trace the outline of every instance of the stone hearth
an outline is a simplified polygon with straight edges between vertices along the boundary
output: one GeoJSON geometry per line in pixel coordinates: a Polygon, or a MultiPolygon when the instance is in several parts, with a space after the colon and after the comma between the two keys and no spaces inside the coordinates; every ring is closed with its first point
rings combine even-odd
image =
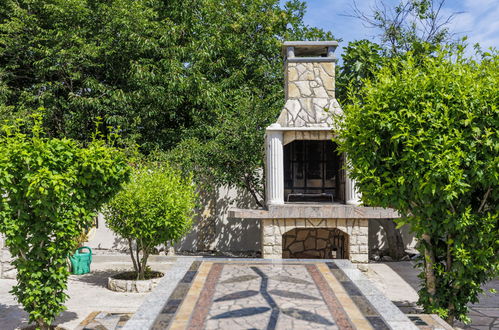
{"type": "Polygon", "coordinates": [[[289,231],[282,236],[282,258],[318,259],[348,259],[348,235],[336,228],[296,228],[289,231]]]}
{"type": "Polygon", "coordinates": [[[229,212],[230,218],[260,219],[262,258],[345,258],[357,263],[368,263],[368,219],[398,218],[398,214],[392,210],[359,206],[361,197],[348,173],[348,155],[338,153],[336,144],[332,141],[335,131],[333,115],[342,113],[342,109],[335,97],[335,68],[336,60],[334,52],[338,44],[334,41],[290,41],[283,44],[285,87],[285,104],[276,122],[267,128],[265,141],[266,161],[265,170],[266,208],[258,210],[244,210],[234,209],[229,212]]]}
{"type": "MultiPolygon", "coordinates": [[[[272,205],[266,210],[233,209],[229,211],[229,218],[247,218],[260,219],[261,231],[262,257],[276,259],[298,257],[291,254],[287,255],[285,251],[290,248],[283,240],[283,236],[296,229],[310,229],[317,230],[317,233],[325,229],[329,231],[339,230],[347,235],[345,243],[346,253],[343,257],[357,263],[368,263],[368,219],[376,219],[399,218],[398,213],[390,209],[336,204],[294,204],[290,203],[282,205],[272,205]]],[[[338,258],[343,256],[337,255],[330,258],[338,258]]],[[[319,255],[317,259],[326,258],[319,255]]]]}
{"type": "MultiPolygon", "coordinates": [[[[290,250],[290,248],[283,239],[283,235],[289,234],[290,231],[295,230],[303,233],[303,230],[314,230],[314,232],[327,232],[327,239],[324,240],[326,245],[320,248],[316,247],[316,259],[323,259],[340,258],[349,259],[353,262],[360,263],[364,263],[368,262],[368,219],[264,219],[262,222],[263,228],[262,233],[263,257],[276,259],[283,258],[299,258],[310,259],[312,255],[306,257],[303,253],[306,249],[308,254],[312,254],[312,240],[309,240],[308,245],[304,247],[301,255],[290,253],[288,256],[285,252],[290,250]],[[347,234],[345,243],[346,251],[345,256],[321,255],[321,252],[325,252],[328,243],[332,243],[329,236],[337,231],[347,234]]],[[[321,240],[313,240],[318,244],[321,240]]]]}

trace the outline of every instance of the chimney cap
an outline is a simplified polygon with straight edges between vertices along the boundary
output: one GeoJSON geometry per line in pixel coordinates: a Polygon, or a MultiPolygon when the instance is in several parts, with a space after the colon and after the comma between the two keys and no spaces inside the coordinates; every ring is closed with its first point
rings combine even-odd
{"type": "Polygon", "coordinates": [[[303,57],[307,56],[311,56],[324,57],[328,55],[328,48],[332,48],[333,52],[338,45],[338,41],[285,41],[282,46],[283,55],[286,55],[288,47],[293,47],[295,56],[303,57]]]}

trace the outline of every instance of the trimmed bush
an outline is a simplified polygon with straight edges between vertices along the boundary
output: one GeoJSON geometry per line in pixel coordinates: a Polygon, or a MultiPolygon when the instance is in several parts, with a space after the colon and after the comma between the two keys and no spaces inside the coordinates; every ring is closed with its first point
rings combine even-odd
{"type": "Polygon", "coordinates": [[[23,122],[16,125],[4,125],[0,130],[0,232],[5,234],[7,247],[16,258],[13,263],[17,270],[17,282],[12,291],[29,315],[30,321],[37,323],[38,328],[47,329],[55,317],[66,308],[62,305],[67,298],[65,291],[69,274],[66,259],[69,254],[73,253],[78,243],[78,238],[84,230],[90,226],[97,210],[120,189],[121,183],[127,180],[130,171],[123,154],[115,148],[107,146],[105,141],[94,140],[85,147],[74,141],[66,138],[61,139],[44,137],[41,128],[41,116],[36,114],[34,126],[30,129],[32,122],[23,122]],[[26,134],[23,130],[31,132],[26,134]]]}
{"type": "Polygon", "coordinates": [[[147,272],[147,260],[154,247],[163,243],[176,241],[184,236],[191,227],[196,198],[195,188],[190,177],[184,179],[179,172],[167,165],[159,166],[142,166],[135,170],[130,181],[108,204],[105,210],[107,224],[116,233],[128,241],[132,261],[138,280],[145,279],[147,272]]]}

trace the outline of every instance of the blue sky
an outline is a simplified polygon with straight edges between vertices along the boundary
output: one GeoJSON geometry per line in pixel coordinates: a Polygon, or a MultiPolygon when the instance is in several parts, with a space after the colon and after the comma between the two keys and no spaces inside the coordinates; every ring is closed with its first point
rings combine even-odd
{"type": "MultiPolygon", "coordinates": [[[[456,37],[461,37],[467,35],[470,46],[478,42],[484,48],[495,47],[499,48],[499,0],[446,0],[442,14],[447,15],[453,13],[458,13],[450,26],[451,32],[455,33],[456,37]]],[[[335,36],[343,39],[339,48],[347,45],[349,41],[361,39],[367,39],[376,41],[376,31],[364,26],[360,20],[350,17],[345,17],[343,15],[352,13],[352,8],[353,0],[307,0],[307,12],[304,18],[306,24],[323,28],[332,31],[335,36]]],[[[376,0],[356,0],[358,7],[364,11],[369,13],[369,9],[374,5],[376,0]]],[[[386,3],[397,4],[398,0],[385,0],[386,3]]],[[[338,49],[337,53],[341,56],[342,50],[338,49]]]]}

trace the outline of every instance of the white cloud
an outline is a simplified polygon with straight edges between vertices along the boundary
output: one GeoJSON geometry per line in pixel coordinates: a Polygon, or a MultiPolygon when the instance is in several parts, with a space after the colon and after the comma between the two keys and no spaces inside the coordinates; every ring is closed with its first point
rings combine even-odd
{"type": "Polygon", "coordinates": [[[478,43],[484,48],[495,47],[499,47],[499,0],[466,0],[458,7],[450,8],[446,8],[444,12],[449,13],[459,11],[464,12],[456,15],[450,27],[451,31],[455,33],[458,36],[468,36],[468,41],[471,45],[478,43]]]}
{"type": "MultiPolygon", "coordinates": [[[[480,43],[483,49],[491,47],[499,47],[499,0],[447,0],[441,13],[443,18],[453,13],[462,12],[456,16],[449,27],[451,32],[460,37],[467,35],[469,44],[480,43]]],[[[374,30],[363,25],[362,21],[352,17],[344,17],[353,12],[352,7],[354,0],[307,0],[307,12],[305,16],[306,24],[323,28],[332,31],[335,36],[343,39],[337,52],[340,56],[342,52],[341,48],[347,45],[349,41],[364,39],[377,41],[378,31],[374,30]]],[[[355,0],[361,12],[372,13],[372,8],[379,0],[355,0]]],[[[393,8],[401,0],[380,0],[386,2],[388,6],[393,8]]]]}

